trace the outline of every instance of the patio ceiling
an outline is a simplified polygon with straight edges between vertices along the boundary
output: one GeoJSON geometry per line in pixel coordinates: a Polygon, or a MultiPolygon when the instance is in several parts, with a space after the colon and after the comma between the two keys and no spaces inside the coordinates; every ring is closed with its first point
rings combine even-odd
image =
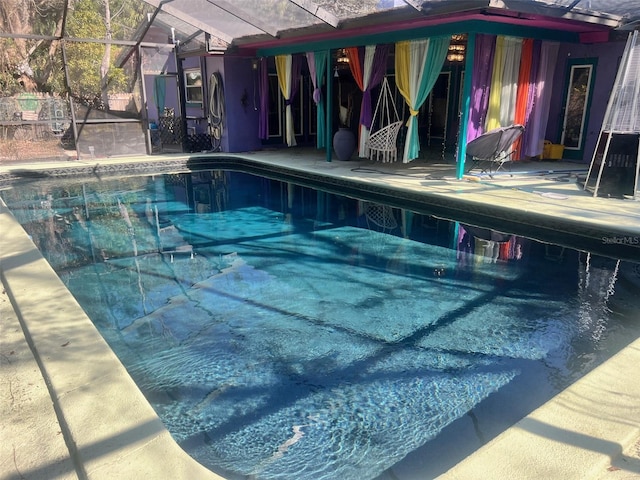
{"type": "Polygon", "coordinates": [[[171,25],[190,40],[208,34],[211,51],[240,50],[252,51],[294,48],[302,43],[317,43],[326,46],[333,40],[446,25],[479,20],[574,34],[587,34],[617,29],[627,30],[640,27],[640,9],[632,7],[633,2],[615,0],[339,0],[144,0],[164,16],[163,23],[171,25]]]}

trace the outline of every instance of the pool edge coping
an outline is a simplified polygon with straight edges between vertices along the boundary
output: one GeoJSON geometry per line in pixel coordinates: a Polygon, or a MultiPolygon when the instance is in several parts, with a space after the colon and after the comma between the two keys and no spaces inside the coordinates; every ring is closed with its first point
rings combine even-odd
{"type": "Polygon", "coordinates": [[[543,478],[572,480],[620,478],[611,476],[613,472],[621,472],[625,479],[640,478],[640,371],[636,368],[640,361],[640,339],[637,339],[603,363],[560,392],[538,408],[438,477],[438,480],[463,480],[504,478],[534,480],[543,478]]]}

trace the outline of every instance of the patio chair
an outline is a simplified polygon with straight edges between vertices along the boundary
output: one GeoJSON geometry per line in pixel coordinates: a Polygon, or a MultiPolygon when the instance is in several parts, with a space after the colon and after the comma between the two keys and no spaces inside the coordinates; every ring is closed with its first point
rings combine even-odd
{"type": "Polygon", "coordinates": [[[473,162],[467,173],[477,168],[491,177],[501,169],[506,164],[512,161],[512,155],[515,153],[512,147],[514,142],[521,136],[524,131],[524,126],[516,124],[510,126],[497,128],[487,132],[470,141],[467,145],[466,156],[473,162]]]}
{"type": "Polygon", "coordinates": [[[387,77],[383,77],[381,89],[375,109],[372,118],[371,132],[366,140],[364,151],[361,150],[361,155],[366,156],[372,161],[393,162],[397,161],[397,137],[403,122],[401,120],[398,114],[394,99],[388,81],[387,77]]]}
{"type": "Polygon", "coordinates": [[[369,152],[369,159],[374,161],[391,162],[397,161],[397,137],[403,121],[397,121],[386,126],[376,131],[370,135],[367,144],[369,152]]]}

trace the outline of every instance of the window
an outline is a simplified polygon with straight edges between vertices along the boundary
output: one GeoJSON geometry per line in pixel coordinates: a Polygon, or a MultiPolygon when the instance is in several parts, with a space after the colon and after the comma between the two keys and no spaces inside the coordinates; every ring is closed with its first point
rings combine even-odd
{"type": "Polygon", "coordinates": [[[203,100],[202,82],[202,78],[201,73],[199,69],[190,69],[184,71],[185,77],[185,83],[186,103],[193,103],[202,104],[203,100]]]}

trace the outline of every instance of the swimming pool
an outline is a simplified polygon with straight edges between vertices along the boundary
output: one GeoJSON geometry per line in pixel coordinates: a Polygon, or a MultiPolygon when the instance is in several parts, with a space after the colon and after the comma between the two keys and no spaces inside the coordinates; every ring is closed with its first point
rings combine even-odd
{"type": "Polygon", "coordinates": [[[430,478],[461,458],[639,335],[630,312],[638,312],[633,289],[637,266],[509,236],[481,238],[487,233],[422,215],[243,174],[216,171],[92,183],[35,186],[4,192],[3,197],[125,364],[180,444],[196,459],[231,478],[371,478],[392,473],[399,478],[430,478]]]}

